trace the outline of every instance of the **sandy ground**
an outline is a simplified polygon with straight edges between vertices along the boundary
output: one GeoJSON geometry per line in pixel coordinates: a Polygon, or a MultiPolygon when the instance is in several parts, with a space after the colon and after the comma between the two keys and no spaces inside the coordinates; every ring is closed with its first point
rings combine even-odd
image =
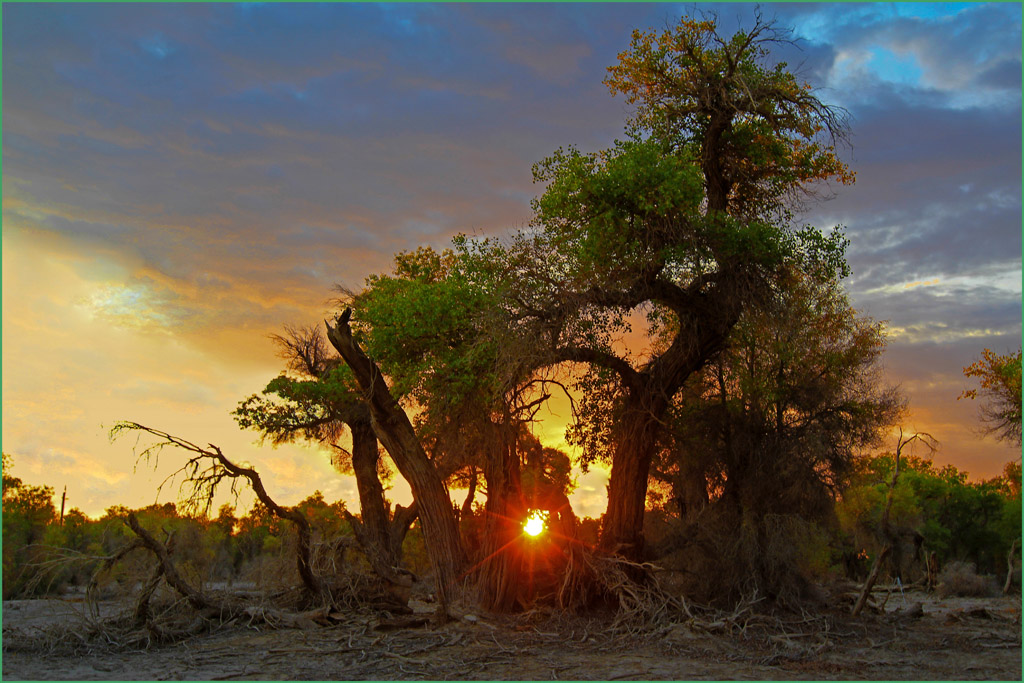
{"type": "MultiPolygon", "coordinates": [[[[330,627],[276,629],[235,624],[173,644],[143,650],[120,650],[97,644],[72,653],[66,648],[46,648],[42,630],[61,624],[74,628],[96,618],[81,600],[33,600],[3,602],[3,678],[7,680],[394,680],[398,679],[579,680],[763,680],[767,679],[928,680],[1021,680],[1021,598],[941,599],[917,593],[888,600],[885,614],[865,613],[855,620],[842,612],[805,621],[790,619],[782,631],[731,624],[712,634],[677,624],[639,635],[606,633],[598,620],[568,619],[472,617],[438,627],[424,626],[394,629],[378,615],[357,616],[330,627]]],[[[100,616],[115,612],[124,605],[103,603],[100,616]]]]}

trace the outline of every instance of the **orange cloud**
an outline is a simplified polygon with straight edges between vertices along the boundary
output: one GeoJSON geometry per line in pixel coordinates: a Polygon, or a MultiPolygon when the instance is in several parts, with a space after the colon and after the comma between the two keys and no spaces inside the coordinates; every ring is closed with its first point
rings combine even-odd
{"type": "Polygon", "coordinates": [[[909,289],[921,286],[929,286],[936,285],[940,283],[940,278],[936,278],[926,281],[917,281],[905,284],[903,289],[909,289]]]}

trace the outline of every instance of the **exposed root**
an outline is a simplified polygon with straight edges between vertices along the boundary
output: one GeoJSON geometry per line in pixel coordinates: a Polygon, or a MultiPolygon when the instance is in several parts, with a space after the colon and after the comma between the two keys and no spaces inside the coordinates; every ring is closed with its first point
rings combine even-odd
{"type": "Polygon", "coordinates": [[[670,590],[662,579],[663,570],[654,564],[633,562],[618,556],[599,554],[580,547],[572,553],[559,594],[560,608],[577,614],[602,602],[615,611],[612,620],[598,619],[585,630],[584,639],[597,636],[634,644],[640,640],[661,640],[681,629],[690,634],[687,638],[708,638],[710,642],[721,642],[721,636],[760,644],[769,662],[779,658],[802,660],[813,656],[830,646],[831,620],[827,617],[804,613],[780,613],[765,610],[769,603],[753,588],[731,609],[725,610],[695,603],[670,590]]]}

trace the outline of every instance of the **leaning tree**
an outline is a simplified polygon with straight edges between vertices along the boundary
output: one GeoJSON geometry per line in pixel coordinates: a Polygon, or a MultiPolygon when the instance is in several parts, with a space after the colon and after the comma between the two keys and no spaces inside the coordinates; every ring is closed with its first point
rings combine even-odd
{"type": "Polygon", "coordinates": [[[263,438],[276,445],[302,439],[331,447],[331,461],[340,472],[354,475],[360,506],[359,519],[345,510],[345,516],[374,571],[382,578],[394,584],[408,585],[408,576],[400,570],[403,540],[417,513],[415,505],[407,507],[396,505],[393,511],[386,500],[379,473],[388,466],[381,458],[368,407],[348,367],[330,351],[320,330],[315,327],[298,328],[286,327],[284,334],[273,336],[290,371],[272,379],[261,393],[252,395],[240,402],[233,414],[240,427],[256,429],[263,438]],[[346,430],[351,436],[351,450],[344,448],[339,441],[346,430]]]}
{"type": "MultiPolygon", "coordinates": [[[[524,426],[549,396],[545,389],[551,383],[521,359],[513,340],[508,338],[508,319],[502,301],[506,289],[489,244],[457,238],[453,249],[437,252],[427,247],[397,255],[393,272],[369,277],[363,290],[344,293],[343,303],[352,309],[351,324],[367,354],[387,373],[391,392],[415,409],[415,431],[420,443],[430,449],[431,462],[444,474],[465,466],[483,471],[486,500],[478,562],[468,569],[478,587],[482,605],[490,610],[505,611],[526,607],[533,598],[527,578],[528,560],[519,541],[531,502],[546,481],[545,506],[558,499],[557,514],[574,521],[562,488],[555,495],[551,473],[560,461],[555,452],[536,448],[524,426]],[[522,467],[529,464],[529,496],[524,494],[522,467]]],[[[374,422],[378,431],[387,428],[374,422]]]]}

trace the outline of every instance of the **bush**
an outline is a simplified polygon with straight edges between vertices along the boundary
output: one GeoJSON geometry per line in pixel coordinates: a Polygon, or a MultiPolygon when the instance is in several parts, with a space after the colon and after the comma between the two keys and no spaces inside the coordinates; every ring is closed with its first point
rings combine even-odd
{"type": "Polygon", "coordinates": [[[685,526],[663,513],[649,513],[645,519],[645,532],[649,531],[652,539],[646,559],[676,574],[672,584],[688,599],[719,607],[730,607],[746,599],[767,597],[778,605],[793,607],[809,602],[819,601],[822,597],[815,585],[828,575],[830,558],[826,535],[822,527],[797,515],[764,514],[742,516],[724,505],[712,505],[704,511],[699,524],[685,526]]]}
{"type": "Polygon", "coordinates": [[[993,597],[1000,594],[1000,589],[995,579],[991,577],[977,575],[974,563],[954,561],[946,565],[940,573],[937,593],[942,597],[956,596],[961,597],[993,597]]]}

